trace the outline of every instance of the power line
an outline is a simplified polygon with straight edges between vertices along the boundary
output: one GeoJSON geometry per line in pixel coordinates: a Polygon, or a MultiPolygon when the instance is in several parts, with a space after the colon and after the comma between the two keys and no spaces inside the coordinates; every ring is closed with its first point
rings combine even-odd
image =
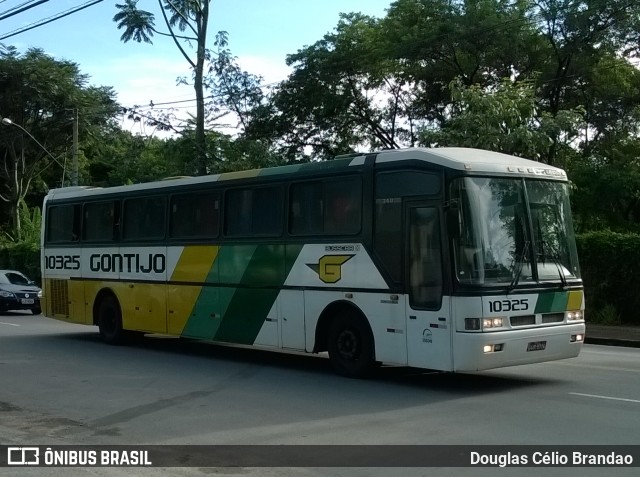
{"type": "MultiPolygon", "coordinates": [[[[148,109],[152,109],[158,106],[162,106],[176,104],[187,103],[191,102],[195,102],[198,100],[195,98],[190,98],[190,99],[170,101],[160,102],[156,102],[152,100],[145,104],[136,104],[131,107],[127,107],[126,109],[131,110],[138,109],[136,110],[148,109]]],[[[203,98],[203,100],[222,98],[228,95],[224,93],[221,93],[216,95],[210,95],[203,98]]],[[[258,86],[259,89],[263,89],[278,85],[281,82],[274,82],[258,86]]]]}
{"type": "Polygon", "coordinates": [[[48,2],[50,0],[30,0],[19,5],[9,9],[4,12],[0,13],[0,21],[5,19],[23,12],[35,7],[41,4],[48,2]]]}
{"type": "Polygon", "coordinates": [[[0,40],[3,40],[47,24],[65,17],[99,3],[100,3],[104,0],[93,0],[83,4],[75,7],[39,21],[17,30],[12,31],[0,37],[0,40]]]}

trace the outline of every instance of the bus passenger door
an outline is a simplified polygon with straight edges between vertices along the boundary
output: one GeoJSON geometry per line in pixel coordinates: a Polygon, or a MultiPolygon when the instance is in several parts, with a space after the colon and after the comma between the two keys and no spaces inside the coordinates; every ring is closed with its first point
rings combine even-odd
{"type": "Polygon", "coordinates": [[[443,298],[442,224],[440,211],[436,204],[423,203],[408,203],[405,210],[406,227],[405,256],[405,276],[408,299],[406,303],[408,365],[417,367],[440,370],[452,370],[452,357],[450,307],[449,300],[443,298]]]}

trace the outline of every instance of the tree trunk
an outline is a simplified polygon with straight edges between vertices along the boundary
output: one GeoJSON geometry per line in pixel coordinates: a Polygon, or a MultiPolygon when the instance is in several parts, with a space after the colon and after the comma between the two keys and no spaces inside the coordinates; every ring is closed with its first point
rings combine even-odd
{"type": "Polygon", "coordinates": [[[204,175],[208,174],[205,129],[205,114],[204,91],[203,79],[204,73],[204,66],[206,54],[206,42],[209,11],[209,0],[201,2],[202,8],[197,22],[198,34],[198,42],[194,85],[196,96],[197,105],[196,120],[195,141],[197,169],[199,175],[204,175]]]}

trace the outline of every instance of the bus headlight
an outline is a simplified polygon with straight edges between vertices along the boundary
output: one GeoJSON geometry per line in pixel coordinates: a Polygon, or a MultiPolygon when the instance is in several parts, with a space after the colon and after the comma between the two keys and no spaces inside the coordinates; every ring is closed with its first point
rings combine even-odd
{"type": "Polygon", "coordinates": [[[503,326],[503,318],[501,317],[495,317],[493,318],[483,318],[482,322],[483,326],[483,329],[498,328],[503,326]]]}
{"type": "Polygon", "coordinates": [[[579,310],[575,311],[568,311],[566,315],[568,321],[576,321],[583,320],[583,311],[579,310]]]}
{"type": "Polygon", "coordinates": [[[490,318],[465,318],[465,331],[480,331],[488,329],[499,328],[503,327],[504,322],[504,318],[500,317],[494,317],[490,318]]]}

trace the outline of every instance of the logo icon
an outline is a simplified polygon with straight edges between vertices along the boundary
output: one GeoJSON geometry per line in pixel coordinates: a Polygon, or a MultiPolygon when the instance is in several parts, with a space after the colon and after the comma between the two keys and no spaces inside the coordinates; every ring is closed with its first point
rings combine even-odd
{"type": "Polygon", "coordinates": [[[8,447],[7,452],[7,464],[10,465],[23,465],[22,466],[39,465],[39,455],[40,449],[37,447],[8,447]]]}
{"type": "Polygon", "coordinates": [[[354,254],[348,255],[325,255],[319,259],[318,264],[307,264],[307,266],[317,273],[322,282],[330,284],[337,283],[342,277],[341,269],[342,265],[352,258],[354,254]]]}

